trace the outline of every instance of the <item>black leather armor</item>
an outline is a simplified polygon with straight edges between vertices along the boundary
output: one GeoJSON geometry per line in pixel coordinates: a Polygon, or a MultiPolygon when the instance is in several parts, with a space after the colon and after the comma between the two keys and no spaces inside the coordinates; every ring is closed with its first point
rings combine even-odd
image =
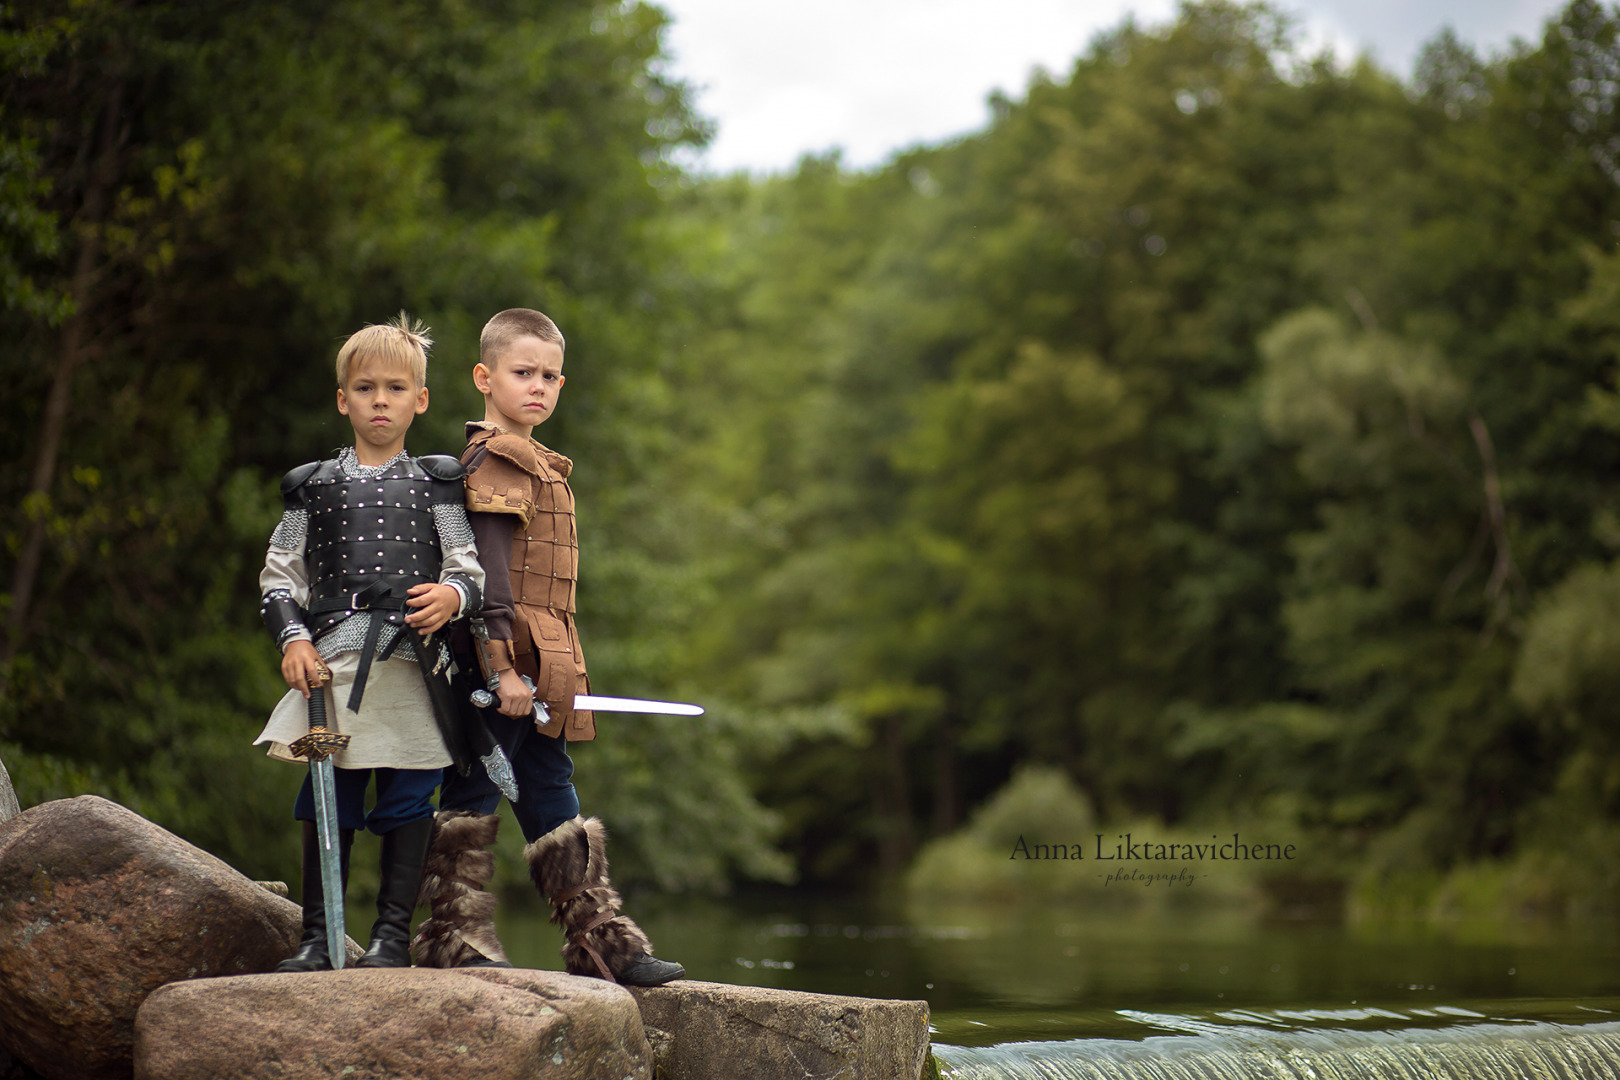
{"type": "Polygon", "coordinates": [[[306,623],[316,640],[358,611],[370,610],[390,624],[403,623],[406,593],[414,585],[439,581],[442,557],[433,506],[463,503],[462,466],[455,458],[439,455],[415,459],[405,457],[379,476],[348,478],[334,459],[293,469],[282,485],[286,509],[307,511],[308,520],[304,559],[311,581],[306,623]]]}
{"type": "Polygon", "coordinates": [[[405,620],[405,595],[412,586],[438,581],[442,558],[432,508],[437,504],[462,505],[462,462],[436,454],[425,458],[401,458],[388,472],[366,478],[347,478],[336,461],[320,461],[287,495],[287,508],[302,508],[309,513],[308,538],[305,543],[305,563],[309,573],[308,632],[319,638],[359,610],[371,609],[389,623],[405,620]]]}

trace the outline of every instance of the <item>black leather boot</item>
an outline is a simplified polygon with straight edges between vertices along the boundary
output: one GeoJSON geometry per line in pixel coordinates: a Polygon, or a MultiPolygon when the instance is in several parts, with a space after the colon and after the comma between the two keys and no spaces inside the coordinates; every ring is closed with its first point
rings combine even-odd
{"type": "Polygon", "coordinates": [[[373,927],[369,947],[356,963],[356,967],[408,967],[412,965],[409,947],[411,919],[415,909],[434,822],[432,815],[398,828],[382,836],[381,879],[377,903],[379,917],[373,927]]]}
{"type": "MultiPolygon", "coordinates": [[[[302,842],[303,852],[301,878],[302,933],[299,947],[295,954],[277,965],[276,972],[306,972],[331,969],[326,929],[325,897],[321,879],[320,842],[316,825],[313,821],[302,821],[302,842]]],[[[350,853],[354,834],[353,830],[339,829],[341,879],[346,889],[349,872],[350,853]]]]}

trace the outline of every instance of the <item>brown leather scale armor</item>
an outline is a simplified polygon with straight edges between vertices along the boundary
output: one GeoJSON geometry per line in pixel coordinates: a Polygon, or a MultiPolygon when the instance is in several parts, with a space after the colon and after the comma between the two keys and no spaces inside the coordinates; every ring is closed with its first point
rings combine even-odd
{"type": "Polygon", "coordinates": [[[487,427],[472,433],[462,462],[472,462],[481,446],[488,452],[470,470],[465,484],[468,512],[510,514],[517,520],[509,567],[514,606],[513,641],[515,667],[535,681],[538,696],[547,703],[554,721],[541,731],[581,742],[595,737],[593,714],[572,710],[573,695],[588,692],[588,677],[574,621],[578,559],[578,545],[573,496],[567,482],[572,462],[531,439],[487,427]]]}

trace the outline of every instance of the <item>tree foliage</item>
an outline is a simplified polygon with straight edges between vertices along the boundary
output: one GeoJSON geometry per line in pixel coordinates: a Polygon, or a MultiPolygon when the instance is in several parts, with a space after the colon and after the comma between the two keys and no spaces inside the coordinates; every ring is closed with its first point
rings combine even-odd
{"type": "MultiPolygon", "coordinates": [[[[980,133],[855,174],[824,158],[768,181],[715,181],[695,207],[736,253],[712,277],[722,296],[686,394],[697,402],[694,446],[679,468],[729,515],[713,543],[730,554],[696,662],[770,709],[838,709],[848,727],[796,737],[789,756],[772,760],[764,799],[783,812],[807,874],[846,879],[901,865],[925,837],[951,830],[1025,762],[1063,767],[1107,820],[1273,820],[1380,866],[1447,867],[1547,841],[1550,801],[1571,798],[1563,773],[1603,754],[1607,577],[1620,519],[1603,481],[1615,463],[1615,247],[1620,208],[1614,169],[1616,14],[1586,0],[1569,4],[1537,44],[1483,59],[1448,32],[1427,46],[1412,82],[1300,51],[1288,21],[1265,4],[1187,3],[1173,25],[1126,25],[1095,40],[1063,79],[1039,76],[980,133]]],[[[1604,781],[1588,807],[1612,822],[1614,784],[1604,781]]]]}
{"type": "Polygon", "coordinates": [[[244,3],[9,4],[0,27],[0,297],[9,458],[3,752],[27,800],[100,789],[257,868],[279,849],[284,775],[244,747],[277,692],[272,652],[253,622],[252,574],[275,515],[275,476],[341,442],[325,367],[343,333],[406,306],[439,329],[432,408],[412,437],[417,449],[452,449],[477,402],[463,376],[483,317],[514,303],[545,307],[569,333],[570,397],[548,440],[580,462],[583,622],[597,689],[694,695],[712,710],[692,727],[629,720],[580,753],[587,802],[617,823],[634,873],[676,887],[750,876],[853,882],[900,870],[926,840],[961,826],[1022,768],[1057,769],[1104,822],[1264,821],[1352,857],[1369,875],[1507,859],[1554,843],[1572,814],[1620,838],[1620,783],[1610,729],[1620,511],[1610,480],[1620,462],[1620,14],[1591,0],[1573,0],[1536,41],[1487,58],[1446,32],[1428,45],[1411,80],[1304,51],[1288,19],[1264,3],[1190,2],[1165,26],[1122,25],[1090,42],[1062,77],[1038,75],[979,132],[858,173],[830,154],[771,178],[691,176],[677,162],[706,132],[658,58],[662,14],[646,4],[244,3]]]}
{"type": "MultiPolygon", "coordinates": [[[[274,483],[288,467],[328,454],[348,436],[331,405],[330,359],[345,334],[405,307],[437,328],[433,409],[411,434],[417,452],[458,450],[461,421],[482,411],[467,381],[482,320],[505,306],[543,306],[570,332],[572,411],[549,436],[579,458],[585,537],[629,588],[591,594],[585,622],[601,643],[598,680],[631,679],[619,646],[649,570],[633,556],[655,540],[611,493],[657,441],[633,436],[662,412],[655,310],[667,302],[673,248],[662,216],[676,148],[706,137],[682,87],[661,73],[661,12],[641,4],[460,4],[128,2],[89,0],[69,5],[22,2],[1,11],[0,156],[5,407],[7,592],[0,744],[25,802],[95,790],[120,799],[257,874],[284,874],[292,841],[284,823],[296,772],[263,763],[247,744],[279,692],[273,651],[257,624],[254,577],[277,512],[274,483]]],[[[683,885],[721,884],[734,867],[780,873],[767,844],[769,824],[725,758],[688,739],[627,733],[608,759],[580,777],[588,798],[608,817],[632,796],[640,812],[620,847],[631,875],[683,885]],[[636,778],[663,766],[683,771],[737,818],[737,829],[711,837],[702,807],[636,778]]],[[[643,690],[669,682],[674,672],[654,664],[635,667],[643,690]]]]}

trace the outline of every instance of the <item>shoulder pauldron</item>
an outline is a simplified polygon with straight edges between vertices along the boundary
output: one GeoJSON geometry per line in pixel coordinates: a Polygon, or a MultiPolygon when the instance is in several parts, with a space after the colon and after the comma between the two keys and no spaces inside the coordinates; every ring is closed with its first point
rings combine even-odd
{"type": "Polygon", "coordinates": [[[436,480],[447,481],[461,480],[466,474],[466,469],[458,459],[449,455],[427,455],[418,459],[418,463],[429,476],[436,480]]]}
{"type": "Polygon", "coordinates": [[[280,482],[280,491],[287,509],[300,509],[303,505],[303,497],[300,490],[303,486],[320,468],[323,462],[317,461],[301,465],[287,472],[280,482]]]}

